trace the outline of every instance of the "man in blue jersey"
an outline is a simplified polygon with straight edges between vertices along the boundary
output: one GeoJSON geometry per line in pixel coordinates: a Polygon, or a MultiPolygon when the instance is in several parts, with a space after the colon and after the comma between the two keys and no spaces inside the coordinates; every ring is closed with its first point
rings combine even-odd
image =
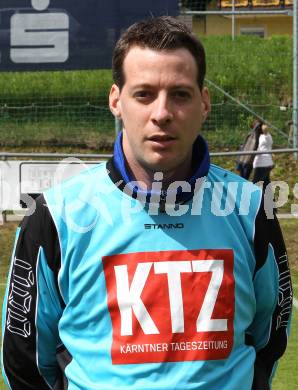
{"type": "Polygon", "coordinates": [[[162,390],[166,389],[193,390],[269,390],[276,364],[286,347],[292,299],[291,283],[286,251],[277,219],[268,211],[259,188],[237,176],[210,163],[207,144],[198,133],[210,110],[209,93],[203,84],[205,72],[205,53],[202,45],[185,25],[170,17],[160,17],[132,25],[122,36],[116,46],[113,58],[114,83],[110,93],[110,108],[114,115],[123,121],[123,131],[116,140],[113,158],[47,191],[37,200],[35,213],[24,219],[17,235],[3,311],[3,346],[2,361],[5,380],[11,389],[130,390],[162,390]]]}

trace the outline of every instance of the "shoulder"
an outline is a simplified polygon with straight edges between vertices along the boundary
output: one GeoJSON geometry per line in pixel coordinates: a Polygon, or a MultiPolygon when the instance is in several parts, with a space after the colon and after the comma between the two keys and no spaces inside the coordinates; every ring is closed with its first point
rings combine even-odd
{"type": "Polygon", "coordinates": [[[243,209],[248,207],[253,216],[259,210],[260,203],[262,196],[262,191],[258,186],[247,180],[232,172],[217,166],[213,164],[211,164],[208,176],[208,180],[209,180],[213,188],[217,188],[224,192],[228,195],[230,200],[234,198],[235,206],[238,208],[243,209]]]}
{"type": "Polygon", "coordinates": [[[78,174],[74,176],[69,179],[63,180],[63,175],[67,174],[67,167],[62,167],[56,171],[56,179],[59,184],[55,185],[43,193],[47,201],[51,203],[51,200],[55,200],[55,203],[78,197],[78,195],[85,191],[96,191],[96,187],[102,183],[105,179],[107,175],[106,167],[106,163],[100,163],[94,166],[90,167],[82,162],[82,171],[78,174]]]}
{"type": "Polygon", "coordinates": [[[209,176],[212,181],[213,181],[236,182],[240,184],[248,184],[254,186],[252,183],[243,178],[237,174],[230,171],[214,164],[210,164],[209,176]]]}
{"type": "Polygon", "coordinates": [[[55,186],[44,192],[44,196],[50,212],[59,230],[67,229],[65,225],[70,226],[70,224],[89,226],[89,220],[94,220],[94,217],[98,212],[101,203],[109,204],[110,194],[114,191],[116,187],[109,178],[105,162],[93,167],[86,169],[79,174],[55,186]]]}
{"type": "Polygon", "coordinates": [[[22,222],[18,231],[18,240],[16,248],[16,252],[20,258],[25,258],[29,256],[31,260],[36,259],[40,248],[42,247],[46,256],[47,263],[52,270],[58,272],[60,261],[60,244],[56,227],[55,222],[53,219],[47,203],[43,195],[40,195],[32,204],[22,222]]]}

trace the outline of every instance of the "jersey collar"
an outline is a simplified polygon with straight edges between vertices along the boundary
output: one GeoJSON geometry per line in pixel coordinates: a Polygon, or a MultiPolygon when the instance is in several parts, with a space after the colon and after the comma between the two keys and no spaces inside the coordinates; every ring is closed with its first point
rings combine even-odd
{"type": "MultiPolygon", "coordinates": [[[[201,178],[207,175],[210,167],[210,157],[207,143],[201,135],[199,135],[196,140],[193,147],[192,172],[192,176],[185,180],[191,185],[191,192],[183,192],[180,187],[175,195],[176,203],[180,204],[187,201],[193,197],[195,186],[197,179],[201,178]]],[[[114,182],[119,182],[119,179],[123,181],[119,188],[123,190],[125,186],[134,181],[134,179],[128,170],[122,146],[122,139],[123,135],[121,131],[117,137],[114,147],[114,152],[112,161],[108,165],[109,175],[114,182]]],[[[145,192],[136,186],[131,187],[132,196],[136,198],[138,194],[146,197],[146,201],[149,202],[153,194],[155,199],[157,194],[155,194],[151,191],[145,192]]],[[[165,198],[169,192],[166,191],[162,191],[161,198],[165,198]]]]}

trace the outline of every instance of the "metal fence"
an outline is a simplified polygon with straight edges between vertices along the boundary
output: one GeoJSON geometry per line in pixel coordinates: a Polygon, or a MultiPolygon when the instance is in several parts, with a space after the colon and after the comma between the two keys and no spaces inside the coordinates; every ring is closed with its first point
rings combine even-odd
{"type": "MultiPolygon", "coordinates": [[[[265,40],[258,50],[258,38],[248,36],[234,43],[234,47],[225,51],[223,47],[226,43],[222,37],[203,39],[207,54],[207,77],[206,84],[211,92],[212,110],[203,131],[212,151],[227,149],[238,149],[248,131],[254,118],[261,117],[270,125],[275,147],[292,147],[293,133],[293,53],[290,38],[275,40],[276,47],[273,52],[265,49],[267,44],[272,46],[272,42],[265,40]],[[240,52],[241,45],[246,47],[240,52]],[[263,67],[265,72],[259,72],[263,67]]],[[[62,148],[72,147],[97,151],[110,151],[115,137],[115,121],[109,110],[107,98],[108,92],[107,83],[101,88],[102,71],[78,71],[76,72],[48,72],[44,74],[36,72],[29,74],[0,74],[0,79],[7,79],[7,88],[1,88],[0,97],[0,147],[3,151],[8,148],[35,148],[45,147],[52,151],[62,148]],[[61,84],[56,90],[51,86],[61,84]]],[[[193,11],[195,3],[205,10],[207,2],[188,1],[181,5],[181,12],[188,18],[197,15],[199,11],[193,11]]],[[[216,13],[225,12],[217,9],[216,13]]]]}
{"type": "MultiPolygon", "coordinates": [[[[292,82],[292,93],[287,95],[291,97],[289,120],[285,124],[290,126],[288,141],[297,148],[298,144],[298,40],[298,2],[290,0],[203,0],[180,0],[181,13],[191,25],[193,18],[199,18],[203,26],[205,31],[218,30],[212,26],[222,23],[229,29],[231,36],[234,41],[238,34],[253,35],[264,37],[268,36],[268,29],[273,34],[272,23],[272,19],[275,19],[275,25],[281,34],[286,33],[293,36],[292,55],[292,68],[288,75],[292,82]],[[267,17],[271,16],[271,22],[267,17]],[[250,19],[254,16],[254,20],[250,19]]],[[[277,123],[273,127],[280,135],[283,132],[282,125],[277,123]]],[[[275,118],[266,115],[267,121],[275,122],[275,118]]],[[[280,110],[284,112],[287,108],[280,104],[280,110]]],[[[278,74],[279,70],[276,68],[273,72],[278,74]]],[[[262,84],[260,91],[265,90],[262,84]]],[[[270,92],[269,90],[268,101],[270,101],[270,92]]],[[[264,107],[263,102],[259,105],[264,107]]],[[[234,96],[237,101],[237,94],[234,96]]],[[[269,59],[264,58],[265,61],[269,59]]]]}

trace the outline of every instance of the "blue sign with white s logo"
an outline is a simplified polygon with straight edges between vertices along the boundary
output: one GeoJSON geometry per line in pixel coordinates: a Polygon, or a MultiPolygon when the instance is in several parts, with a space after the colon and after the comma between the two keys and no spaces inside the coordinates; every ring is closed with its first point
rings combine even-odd
{"type": "Polygon", "coordinates": [[[0,11],[0,71],[22,71],[76,69],[89,69],[110,68],[113,48],[121,32],[134,22],[140,20],[165,14],[174,16],[178,15],[178,0],[156,0],[148,2],[136,0],[88,0],[80,1],[58,0],[1,0],[0,11]]]}

